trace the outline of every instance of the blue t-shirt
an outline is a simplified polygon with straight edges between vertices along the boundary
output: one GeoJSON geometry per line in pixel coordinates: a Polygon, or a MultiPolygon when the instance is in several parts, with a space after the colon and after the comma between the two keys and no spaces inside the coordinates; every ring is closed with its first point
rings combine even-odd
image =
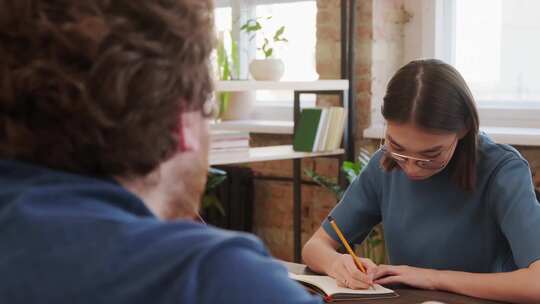
{"type": "MultiPolygon", "coordinates": [[[[495,143],[482,133],[479,144],[479,160],[477,166],[478,181],[474,192],[468,193],[460,189],[450,178],[448,170],[444,170],[428,179],[419,181],[411,180],[399,169],[386,172],[379,166],[383,151],[378,151],[347,191],[342,200],[331,213],[346,237],[353,242],[360,243],[377,223],[382,222],[388,256],[391,264],[482,273],[503,272],[527,267],[533,262],[540,259],[540,205],[536,200],[530,170],[525,159],[512,147],[495,143]]],[[[338,241],[339,240],[326,220],[322,225],[328,234],[338,241]]]]}
{"type": "Polygon", "coordinates": [[[321,303],[320,299],[310,295],[299,285],[289,279],[285,268],[270,257],[261,242],[253,236],[212,228],[190,221],[165,222],[156,218],[138,198],[111,180],[94,178],[54,171],[14,161],[0,161],[0,303],[142,303],[287,303],[310,304],[321,303]]]}

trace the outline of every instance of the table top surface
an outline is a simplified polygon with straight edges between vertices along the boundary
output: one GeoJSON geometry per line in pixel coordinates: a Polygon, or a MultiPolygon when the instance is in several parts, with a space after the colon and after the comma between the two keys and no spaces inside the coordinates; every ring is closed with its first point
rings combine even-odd
{"type": "MultiPolygon", "coordinates": [[[[418,304],[427,301],[436,301],[448,304],[501,304],[501,302],[492,301],[474,298],[446,292],[423,290],[406,287],[391,287],[399,296],[395,298],[382,299],[347,301],[339,301],[339,303],[348,304],[358,303],[389,304],[418,304]]],[[[299,264],[287,262],[283,262],[290,272],[298,274],[306,273],[310,273],[303,264],[299,264]]]]}

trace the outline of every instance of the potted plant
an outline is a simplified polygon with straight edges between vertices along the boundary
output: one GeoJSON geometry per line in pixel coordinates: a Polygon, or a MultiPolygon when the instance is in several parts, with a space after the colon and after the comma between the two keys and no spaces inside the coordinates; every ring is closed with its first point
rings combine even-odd
{"type": "Polygon", "coordinates": [[[208,170],[206,186],[205,189],[201,204],[201,215],[204,220],[210,224],[214,224],[226,216],[225,210],[221,202],[217,196],[215,192],[217,187],[223,183],[227,177],[226,172],[222,170],[210,167],[208,170]]]}
{"type": "MultiPolygon", "coordinates": [[[[262,40],[263,42],[261,46],[256,48],[261,52],[265,59],[254,59],[250,64],[249,69],[250,73],[255,80],[268,80],[275,81],[280,80],[284,72],[284,65],[282,60],[275,57],[276,53],[275,49],[278,44],[282,44],[289,41],[284,37],[285,26],[281,26],[274,32],[269,33],[265,31],[261,22],[261,18],[257,18],[253,19],[249,19],[246,23],[242,25],[241,30],[242,30],[251,35],[250,40],[254,39],[257,33],[262,34],[262,40]]],[[[271,16],[264,18],[265,21],[271,19],[271,16]]]]}
{"type": "MultiPolygon", "coordinates": [[[[219,107],[219,118],[225,120],[234,120],[249,119],[252,111],[255,95],[253,91],[235,91],[233,92],[218,92],[217,96],[219,107]]],[[[221,32],[218,39],[217,50],[217,71],[219,80],[239,80],[240,69],[238,43],[232,38],[229,31],[225,37],[225,33],[221,32]],[[225,47],[226,43],[230,45],[229,50],[225,47]]]]}

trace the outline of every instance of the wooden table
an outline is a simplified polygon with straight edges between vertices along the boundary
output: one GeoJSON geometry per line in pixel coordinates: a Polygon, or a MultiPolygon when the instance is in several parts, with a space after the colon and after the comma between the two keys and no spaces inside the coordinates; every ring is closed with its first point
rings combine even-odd
{"type": "MultiPolygon", "coordinates": [[[[474,298],[446,292],[422,290],[405,287],[391,287],[395,292],[399,294],[399,297],[393,298],[368,300],[346,301],[341,301],[336,303],[351,304],[355,303],[376,304],[418,304],[427,301],[438,301],[447,304],[501,304],[502,302],[491,301],[474,298]]],[[[297,274],[313,273],[307,270],[305,265],[287,262],[283,262],[290,272],[297,274]]]]}

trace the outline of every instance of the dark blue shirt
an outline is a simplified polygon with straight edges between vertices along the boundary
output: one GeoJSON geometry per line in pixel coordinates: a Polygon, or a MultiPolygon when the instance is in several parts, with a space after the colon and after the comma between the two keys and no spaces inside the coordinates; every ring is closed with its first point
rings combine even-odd
{"type": "Polygon", "coordinates": [[[13,161],[0,161],[0,303],[145,303],[285,303],[312,304],[322,302],[305,292],[298,284],[288,279],[286,268],[271,259],[261,242],[253,236],[212,228],[190,221],[165,222],[156,218],[139,199],[113,181],[65,173],[13,161]]]}
{"type": "MultiPolygon", "coordinates": [[[[535,197],[530,170],[526,161],[515,149],[507,145],[497,144],[481,134],[479,146],[478,178],[475,190],[471,193],[463,191],[450,179],[449,170],[444,170],[428,179],[417,181],[409,179],[402,170],[384,171],[380,165],[382,151],[377,152],[363,171],[349,188],[341,201],[331,213],[347,238],[355,242],[361,242],[376,223],[383,222],[386,247],[391,264],[401,264],[419,267],[486,273],[508,271],[526,267],[540,259],[540,207],[535,197]]],[[[338,241],[337,236],[326,220],[323,225],[326,232],[338,241]]]]}

